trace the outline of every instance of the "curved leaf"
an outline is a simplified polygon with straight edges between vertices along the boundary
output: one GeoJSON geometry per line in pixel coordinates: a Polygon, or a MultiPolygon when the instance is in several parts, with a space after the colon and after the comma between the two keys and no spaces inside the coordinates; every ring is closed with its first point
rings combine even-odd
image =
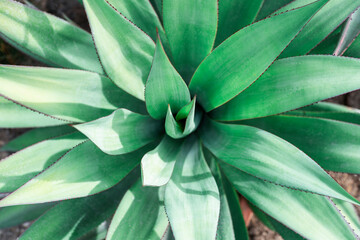
{"type": "Polygon", "coordinates": [[[61,19],[26,6],[11,0],[0,0],[0,36],[12,45],[25,53],[49,65],[67,68],[82,69],[102,73],[103,71],[96,53],[94,45],[90,34],[79,28],[61,19]]]}
{"type": "Polygon", "coordinates": [[[204,60],[196,71],[189,86],[192,94],[197,96],[199,102],[207,112],[225,103],[237,95],[244,90],[262,75],[284,49],[292,40],[320,7],[324,5],[324,1],[322,0],[305,7],[293,10],[264,20],[251,25],[239,31],[233,35],[217,48],[204,60]]]}
{"type": "Polygon", "coordinates": [[[161,136],[162,132],[162,125],[160,121],[153,120],[148,116],[138,114],[125,109],[118,109],[108,116],[86,123],[73,126],[85,135],[92,141],[104,152],[108,154],[114,155],[127,153],[135,150],[155,140],[161,136]]]}
{"type": "Polygon", "coordinates": [[[174,235],[176,239],[203,240],[215,239],[216,233],[216,228],[218,224],[220,208],[220,198],[218,188],[209,168],[204,158],[200,144],[196,137],[192,136],[187,139],[181,150],[182,157],[177,160],[170,182],[166,185],[165,196],[165,207],[174,235]]]}
{"type": "Polygon", "coordinates": [[[358,201],[348,193],[334,180],[315,162],[305,154],[291,144],[280,138],[270,133],[257,128],[243,125],[238,125],[222,124],[207,120],[200,130],[200,135],[204,145],[218,158],[235,167],[247,173],[259,178],[282,186],[336,198],[351,202],[360,205],[358,201]]]}
{"type": "Polygon", "coordinates": [[[14,191],[42,171],[50,166],[68,151],[86,140],[86,138],[82,134],[78,132],[40,142],[22,150],[0,161],[0,192],[10,192],[14,191]]]}
{"type": "Polygon", "coordinates": [[[136,111],[145,112],[143,103],[120,89],[109,79],[101,75],[95,73],[75,70],[35,67],[29,67],[7,66],[2,65],[0,68],[0,95],[18,102],[27,107],[62,120],[69,122],[80,122],[93,120],[99,117],[109,114],[119,107],[124,107],[136,111]]]}
{"type": "Polygon", "coordinates": [[[304,192],[289,189],[264,181],[223,163],[221,166],[227,176],[237,190],[248,200],[266,213],[305,238],[310,239],[327,239],[331,240],[346,239],[356,239],[356,237],[337,210],[329,201],[326,197],[316,195],[304,192]]]}
{"type": "Polygon", "coordinates": [[[211,51],[213,47],[216,35],[217,27],[217,9],[218,5],[217,0],[209,0],[205,1],[201,0],[163,0],[163,18],[165,31],[168,38],[175,66],[185,81],[188,82],[200,63],[211,51]]]}
{"type": "Polygon", "coordinates": [[[174,112],[178,112],[182,107],[189,103],[190,99],[190,93],[188,87],[179,74],[172,65],[166,54],[161,42],[160,38],[159,36],[156,44],[155,53],[151,69],[146,84],[145,92],[146,106],[149,113],[153,118],[158,119],[165,118],[169,104],[174,112]]]}
{"type": "Polygon", "coordinates": [[[117,239],[125,240],[141,239],[152,240],[158,240],[162,237],[168,226],[168,221],[163,204],[160,199],[160,192],[159,188],[143,187],[140,180],[139,180],[127,191],[118,208],[113,218],[108,231],[107,240],[119,240],[117,239]]]}
{"type": "Polygon", "coordinates": [[[144,100],[144,86],[151,67],[151,63],[155,45],[152,39],[114,9],[104,0],[84,0],[85,9],[89,20],[97,50],[102,64],[106,73],[119,87],[141,100],[144,100]]]}
{"type": "Polygon", "coordinates": [[[287,111],[308,105],[312,103],[338,95],[355,90],[360,88],[360,60],[342,57],[314,55],[288,58],[277,61],[253,84],[238,96],[226,104],[212,112],[212,118],[219,120],[235,120],[248,119],[272,115],[287,111]]]}
{"type": "Polygon", "coordinates": [[[141,158],[148,147],[139,150],[132,153],[116,156],[107,155],[100,151],[92,142],[88,141],[73,149],[60,159],[48,169],[35,177],[17,190],[0,201],[0,207],[27,204],[31,204],[56,201],[60,200],[84,197],[92,195],[108,189],[118,183],[134,169],[140,162],[141,158]]]}
{"type": "Polygon", "coordinates": [[[271,0],[264,0],[260,10],[256,18],[256,21],[264,18],[275,12],[277,10],[293,1],[294,0],[275,0],[277,1],[271,0]]]}

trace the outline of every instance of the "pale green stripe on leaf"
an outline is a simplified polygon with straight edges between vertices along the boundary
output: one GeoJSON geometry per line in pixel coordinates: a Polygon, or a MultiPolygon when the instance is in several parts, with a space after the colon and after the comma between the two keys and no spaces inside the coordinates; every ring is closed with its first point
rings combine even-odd
{"type": "Polygon", "coordinates": [[[74,125],[74,127],[84,134],[100,148],[104,152],[108,154],[114,155],[127,153],[135,150],[159,138],[163,131],[162,126],[162,122],[153,119],[148,116],[135,113],[125,109],[118,109],[110,115],[93,121],[78,125],[74,125]]]}
{"type": "Polygon", "coordinates": [[[180,153],[181,151],[182,140],[175,140],[165,135],[159,145],[153,150],[144,155],[141,162],[142,176],[142,181],[144,186],[160,186],[164,185],[168,182],[171,177],[174,167],[175,163],[179,157],[181,157],[180,153]]]}
{"type": "Polygon", "coordinates": [[[318,101],[356,90],[360,88],[360,60],[342,57],[314,55],[315,56],[305,56],[282,59],[277,61],[253,84],[243,92],[229,102],[212,112],[213,119],[230,121],[235,120],[248,119],[273,115],[302,107],[318,101]]]}
{"type": "Polygon", "coordinates": [[[117,156],[113,156],[105,154],[100,150],[91,142],[88,141],[77,146],[60,159],[48,169],[35,177],[10,195],[0,201],[0,207],[7,206],[48,202],[74,198],[84,197],[95,194],[110,188],[119,182],[135,168],[139,164],[144,153],[149,150],[149,147],[127,154],[117,156]]]}
{"type": "Polygon", "coordinates": [[[151,187],[143,187],[140,180],[139,180],[127,191],[121,202],[112,220],[107,237],[108,240],[119,240],[117,239],[126,240],[140,239],[153,240],[159,240],[164,234],[168,225],[168,221],[163,204],[160,197],[163,193],[159,188],[151,187]]]}
{"type": "Polygon", "coordinates": [[[38,60],[52,66],[56,66],[68,68],[83,69],[100,73],[104,73],[98,59],[92,39],[90,34],[83,30],[61,19],[54,16],[28,7],[24,5],[11,0],[0,0],[0,36],[2,37],[15,47],[38,60]]]}
{"type": "Polygon", "coordinates": [[[307,239],[326,239],[330,240],[347,239],[356,239],[356,237],[342,217],[326,197],[289,189],[264,181],[239,170],[227,164],[223,163],[221,167],[230,181],[239,192],[249,201],[266,213],[302,236],[307,239]]]}
{"type": "Polygon", "coordinates": [[[84,0],[84,4],[98,53],[102,64],[106,73],[119,87],[140,100],[144,100],[144,88],[150,69],[155,47],[155,44],[152,39],[117,11],[104,0],[84,0]]]}
{"type": "Polygon", "coordinates": [[[78,132],[40,142],[22,150],[0,161],[0,192],[10,192],[14,191],[42,171],[50,166],[63,155],[68,151],[77,145],[87,140],[82,134],[78,132]]]}
{"type": "Polygon", "coordinates": [[[149,113],[153,118],[158,119],[165,118],[169,104],[173,111],[177,112],[184,106],[190,102],[190,93],[186,84],[174,67],[172,65],[164,50],[159,35],[158,37],[155,50],[155,53],[151,69],[146,84],[145,92],[146,106],[149,113]]]}
{"type": "Polygon", "coordinates": [[[163,19],[165,31],[168,38],[171,49],[174,65],[186,82],[188,82],[198,66],[201,62],[211,51],[213,47],[216,35],[218,14],[217,15],[218,1],[216,0],[163,0],[163,19]]]}
{"type": "Polygon", "coordinates": [[[257,79],[273,62],[284,49],[293,39],[314,14],[324,4],[323,0],[313,4],[278,15],[253,24],[239,31],[224,42],[218,47],[204,60],[196,71],[189,86],[192,94],[197,95],[198,101],[207,112],[220,106],[230,100],[243,91],[257,79]]]}
{"type": "Polygon", "coordinates": [[[291,188],[340,199],[360,205],[358,201],[348,193],[333,179],[313,160],[297,148],[288,142],[270,133],[258,128],[243,125],[227,124],[218,123],[207,119],[205,123],[200,130],[200,135],[203,143],[215,156],[229,164],[247,173],[272,183],[291,188]]]}
{"type": "Polygon", "coordinates": [[[177,161],[171,178],[169,182],[166,186],[165,195],[165,207],[175,238],[181,240],[204,240],[215,239],[219,217],[220,207],[220,199],[218,187],[204,158],[200,144],[197,138],[194,136],[188,138],[182,147],[182,158],[177,161]]]}

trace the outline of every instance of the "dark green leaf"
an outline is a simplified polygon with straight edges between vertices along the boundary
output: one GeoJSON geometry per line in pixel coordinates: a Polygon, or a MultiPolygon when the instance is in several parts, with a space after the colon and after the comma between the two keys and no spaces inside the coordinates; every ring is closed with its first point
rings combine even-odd
{"type": "Polygon", "coordinates": [[[272,13],[284,6],[293,1],[294,0],[264,0],[261,8],[257,16],[256,20],[260,20],[268,16],[272,13]]]}

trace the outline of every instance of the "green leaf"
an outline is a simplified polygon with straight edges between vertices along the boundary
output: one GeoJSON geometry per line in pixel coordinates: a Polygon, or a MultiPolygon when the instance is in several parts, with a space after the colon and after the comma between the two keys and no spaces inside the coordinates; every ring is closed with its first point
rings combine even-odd
{"type": "Polygon", "coordinates": [[[10,192],[14,191],[42,171],[50,166],[68,151],[87,139],[82,134],[77,132],[48,140],[35,144],[12,155],[0,161],[0,192],[10,192]]]}
{"type": "Polygon", "coordinates": [[[138,114],[125,109],[118,109],[108,116],[86,123],[78,125],[74,125],[74,127],[84,134],[100,148],[104,152],[108,154],[114,155],[127,153],[135,150],[155,140],[161,136],[162,132],[162,123],[152,119],[148,116],[138,114]]]}
{"type": "Polygon", "coordinates": [[[257,128],[243,125],[235,125],[218,123],[210,120],[207,120],[200,130],[200,135],[203,143],[215,156],[229,164],[247,173],[264,180],[286,187],[313,193],[336,198],[351,202],[360,205],[358,201],[348,193],[334,180],[315,162],[297,148],[284,140],[270,133],[257,128]]]}
{"type": "MultiPolygon", "coordinates": [[[[296,38],[290,44],[281,55],[280,58],[283,58],[293,56],[304,55],[311,51],[315,47],[332,32],[360,5],[360,0],[331,0],[327,2],[327,3],[311,20],[304,28],[296,38]]],[[[295,8],[300,7],[313,2],[315,0],[296,0],[287,5],[276,12],[277,13],[283,12],[295,8]]]]}
{"type": "Polygon", "coordinates": [[[174,235],[176,239],[201,240],[215,239],[219,217],[220,207],[220,198],[218,188],[209,168],[204,158],[202,150],[199,142],[194,135],[186,139],[186,141],[181,150],[182,158],[179,158],[175,165],[174,171],[170,181],[166,186],[165,195],[165,207],[174,235]]]}
{"type": "Polygon", "coordinates": [[[139,180],[127,191],[118,208],[112,220],[106,240],[119,240],[117,239],[125,240],[141,239],[152,240],[159,240],[164,234],[168,226],[168,222],[163,203],[160,198],[161,191],[157,188],[149,187],[143,187],[140,180],[139,180]]]}
{"type": "Polygon", "coordinates": [[[181,158],[181,146],[183,142],[182,140],[176,140],[169,137],[165,135],[160,144],[153,150],[144,155],[141,162],[142,176],[142,181],[144,186],[161,186],[167,184],[171,177],[174,167],[175,163],[180,156],[181,158]]]}
{"type": "Polygon", "coordinates": [[[191,98],[189,90],[186,84],[171,63],[164,50],[159,35],[158,37],[155,50],[155,53],[151,69],[146,84],[145,92],[146,106],[149,113],[153,118],[158,119],[165,118],[169,104],[174,112],[178,112],[182,107],[189,103],[191,98]]]}
{"type": "Polygon", "coordinates": [[[239,170],[224,163],[221,166],[229,180],[240,193],[248,200],[267,214],[280,222],[307,239],[327,239],[331,240],[346,239],[357,239],[335,207],[329,201],[326,197],[289,189],[264,181],[239,170]]]}
{"type": "Polygon", "coordinates": [[[69,126],[65,125],[65,126],[54,127],[38,128],[30,130],[16,138],[7,143],[3,146],[0,149],[0,151],[9,151],[13,152],[18,151],[25,148],[37,143],[41,141],[45,141],[46,140],[75,132],[77,130],[69,126]]]}
{"type": "Polygon", "coordinates": [[[352,13],[346,23],[342,32],[341,38],[339,40],[337,47],[334,52],[334,55],[342,55],[347,49],[358,35],[359,35],[360,31],[360,9],[358,9],[353,13],[352,13]]]}
{"type": "Polygon", "coordinates": [[[165,31],[169,41],[174,62],[176,68],[187,83],[188,83],[193,73],[201,62],[211,51],[213,47],[216,35],[217,27],[217,11],[218,5],[217,0],[210,0],[206,1],[200,0],[163,0],[163,18],[165,31]]]}
{"type": "Polygon", "coordinates": [[[228,121],[255,118],[273,115],[302,107],[318,101],[358,89],[360,88],[360,60],[342,57],[314,55],[310,56],[294,57],[280,60],[275,62],[256,82],[235,98],[218,109],[212,112],[212,117],[217,120],[224,120],[228,121]]]}
{"type": "Polygon", "coordinates": [[[108,4],[105,0],[84,0],[84,4],[98,53],[102,64],[106,73],[119,87],[141,100],[144,100],[144,88],[146,80],[150,70],[155,45],[152,39],[108,4]]]}
{"type": "Polygon", "coordinates": [[[360,220],[357,212],[353,205],[344,201],[336,199],[331,199],[335,205],[340,211],[342,215],[343,215],[345,219],[350,225],[351,229],[353,229],[355,233],[359,238],[360,234],[360,220]]]}
{"type": "Polygon", "coordinates": [[[243,91],[263,74],[266,70],[309,20],[316,11],[325,3],[322,0],[308,6],[290,11],[264,20],[251,25],[239,31],[214,50],[201,64],[195,73],[189,86],[192,94],[197,96],[199,102],[204,109],[207,112],[225,103],[243,91]]]}
{"type": "Polygon", "coordinates": [[[17,190],[0,201],[0,207],[27,204],[31,204],[56,201],[60,200],[84,197],[92,195],[108,189],[118,183],[127,175],[139,164],[144,152],[149,150],[149,147],[127,154],[116,156],[107,155],[100,151],[92,142],[88,141],[73,149],[60,159],[48,169],[35,177],[17,190]]]}
{"type": "Polygon", "coordinates": [[[326,38],[308,53],[310,55],[315,55],[319,54],[328,55],[332,55],[334,52],[338,44],[339,40],[341,36],[342,31],[344,24],[342,24],[335,30],[326,38]]]}
{"type": "Polygon", "coordinates": [[[152,5],[156,11],[159,17],[162,18],[162,0],[150,0],[150,1],[152,5]]]}
{"type": "Polygon", "coordinates": [[[343,55],[346,56],[351,57],[360,58],[360,37],[358,36],[349,47],[345,52],[343,55]]]}
{"type": "Polygon", "coordinates": [[[0,128],[20,128],[41,127],[54,126],[59,125],[63,125],[68,124],[68,122],[54,118],[48,115],[35,111],[24,106],[20,104],[5,98],[0,95],[0,116],[2,116],[0,119],[0,128]]]}
{"type": "Polygon", "coordinates": [[[216,47],[233,34],[242,28],[252,23],[255,19],[264,1],[265,0],[222,0],[218,2],[219,6],[218,13],[219,15],[217,35],[215,43],[216,47]]]}
{"type": "Polygon", "coordinates": [[[202,118],[203,113],[200,109],[196,109],[196,97],[195,97],[190,104],[191,104],[191,108],[189,113],[188,111],[188,115],[186,118],[185,123],[181,122],[182,117],[187,113],[188,107],[189,105],[184,106],[179,112],[175,118],[174,117],[171,110],[170,105],[168,106],[168,110],[165,122],[165,130],[167,134],[171,137],[176,139],[185,137],[195,131],[198,127],[202,118]],[[180,121],[175,119],[177,118],[181,119],[180,120],[180,121]]]}
{"type": "Polygon", "coordinates": [[[106,238],[107,232],[107,221],[105,221],[102,223],[97,227],[86,234],[79,238],[77,239],[80,240],[103,240],[106,238]]]}
{"type": "Polygon", "coordinates": [[[260,10],[256,18],[256,22],[258,20],[260,20],[268,16],[272,13],[284,6],[293,1],[294,0],[264,0],[260,10]]]}
{"type": "Polygon", "coordinates": [[[141,112],[145,112],[144,104],[140,101],[118,88],[110,79],[95,73],[76,70],[61,69],[37,67],[29,67],[7,66],[2,65],[0,68],[0,95],[17,102],[31,109],[51,116],[57,119],[67,121],[67,123],[89,121],[108,114],[120,107],[131,109],[141,112]]]}
{"type": "Polygon", "coordinates": [[[217,240],[233,240],[238,239],[249,240],[249,238],[247,230],[240,206],[239,199],[235,191],[229,182],[220,170],[216,159],[207,151],[205,153],[205,157],[208,163],[216,181],[217,185],[219,189],[220,199],[220,212],[219,221],[217,229],[217,240]]]}
{"type": "Polygon", "coordinates": [[[61,19],[54,16],[28,7],[22,4],[9,0],[0,0],[0,37],[1,37],[19,50],[49,65],[67,68],[82,69],[102,73],[103,71],[96,53],[93,41],[90,34],[79,28],[61,19]]]}
{"type": "Polygon", "coordinates": [[[45,212],[49,209],[54,206],[54,203],[44,203],[46,204],[26,205],[14,206],[2,208],[0,210],[0,229],[2,229],[16,226],[29,221],[32,221],[39,217],[45,212]]]}
{"type": "Polygon", "coordinates": [[[21,240],[29,239],[33,240],[54,239],[60,239],[64,240],[77,239],[88,232],[108,218],[112,216],[120,200],[124,195],[126,191],[136,179],[138,176],[137,172],[133,172],[114,187],[104,192],[89,197],[64,201],[61,202],[47,212],[42,216],[21,236],[21,240]]]}
{"type": "Polygon", "coordinates": [[[334,171],[354,173],[360,174],[360,126],[332,120],[323,119],[315,117],[285,116],[273,116],[259,119],[244,121],[241,124],[251,125],[265,130],[274,134],[290,142],[303,151],[318,163],[323,169],[334,171]]]}

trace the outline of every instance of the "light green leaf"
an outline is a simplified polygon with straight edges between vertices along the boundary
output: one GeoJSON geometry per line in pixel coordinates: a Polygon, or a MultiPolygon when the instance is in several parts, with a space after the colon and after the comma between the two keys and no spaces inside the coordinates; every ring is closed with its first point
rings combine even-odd
{"type": "MultiPolygon", "coordinates": [[[[311,51],[315,47],[333,31],[360,5],[360,0],[329,0],[327,4],[321,9],[319,11],[304,28],[296,38],[290,44],[281,55],[280,58],[283,58],[293,56],[304,55],[311,51]]],[[[291,9],[303,6],[307,4],[314,2],[314,0],[296,0],[287,5],[276,12],[277,13],[283,12],[291,9]]]]}
{"type": "Polygon", "coordinates": [[[99,117],[109,114],[119,107],[122,107],[145,113],[144,105],[142,102],[118,88],[110,79],[95,73],[75,70],[35,67],[28,67],[8,66],[2,65],[0,68],[0,94],[27,107],[62,120],[69,122],[80,122],[93,120],[99,117]]]}
{"type": "Polygon", "coordinates": [[[162,123],[152,119],[148,116],[138,114],[125,109],[118,109],[110,115],[90,122],[78,125],[74,125],[74,127],[84,134],[100,148],[104,152],[108,154],[114,155],[127,153],[135,150],[155,140],[161,136],[162,132],[162,123]]]}
{"type": "Polygon", "coordinates": [[[324,0],[322,0],[308,6],[290,11],[264,20],[251,25],[239,31],[233,35],[217,48],[204,60],[196,71],[189,86],[192,94],[197,96],[199,102],[204,109],[207,112],[225,103],[243,91],[256,80],[260,77],[298,33],[320,7],[324,5],[324,0]]]}
{"type": "Polygon", "coordinates": [[[13,101],[7,99],[0,95],[0,116],[2,116],[0,119],[0,128],[18,128],[41,127],[63,125],[68,124],[68,122],[54,118],[50,116],[36,111],[28,108],[20,104],[13,101]]]}
{"type": "Polygon", "coordinates": [[[346,23],[342,32],[341,38],[339,40],[337,47],[334,52],[334,55],[342,55],[347,49],[357,36],[359,35],[360,31],[360,9],[358,9],[353,13],[352,13],[346,23]]]}
{"type": "Polygon", "coordinates": [[[119,240],[117,239],[125,240],[142,239],[151,240],[159,240],[164,234],[168,225],[168,221],[163,204],[160,198],[161,191],[157,188],[151,187],[143,187],[140,180],[139,180],[127,191],[118,208],[112,220],[106,240],[119,240]]]}
{"type": "Polygon", "coordinates": [[[44,203],[46,204],[26,205],[14,206],[2,208],[0,210],[0,229],[8,228],[11,227],[16,226],[29,221],[32,221],[41,216],[42,214],[55,205],[55,203],[44,203]]]}
{"type": "Polygon", "coordinates": [[[212,50],[216,36],[218,15],[217,12],[218,5],[217,0],[209,0],[205,1],[201,0],[163,0],[163,18],[165,31],[169,41],[175,66],[185,81],[188,83],[191,77],[200,63],[212,50]]]}
{"type": "Polygon", "coordinates": [[[265,0],[220,0],[218,4],[219,4],[218,14],[219,14],[218,26],[217,35],[215,43],[216,47],[233,34],[242,28],[252,23],[255,19],[264,1],[265,0]]]}
{"type": "Polygon", "coordinates": [[[212,118],[219,120],[224,120],[228,121],[235,120],[248,119],[273,115],[302,107],[318,101],[352,91],[360,88],[360,60],[342,57],[314,55],[310,56],[294,57],[280,60],[275,62],[256,82],[235,98],[218,109],[212,112],[212,118]]]}
{"type": "Polygon", "coordinates": [[[144,155],[141,162],[142,176],[142,181],[144,186],[160,186],[164,185],[168,182],[171,177],[174,167],[175,163],[179,157],[181,157],[180,153],[181,151],[182,140],[176,140],[169,137],[165,135],[160,144],[153,150],[144,155]]]}
{"type": "Polygon", "coordinates": [[[79,28],[61,19],[49,14],[28,7],[22,4],[9,0],[0,0],[0,37],[1,37],[15,47],[29,55],[49,65],[67,68],[82,69],[102,73],[103,71],[96,53],[93,41],[90,34],[79,28]]]}
{"type": "Polygon", "coordinates": [[[146,84],[145,92],[146,106],[149,113],[153,118],[158,119],[165,118],[169,104],[174,112],[178,112],[181,108],[190,102],[191,98],[189,90],[186,84],[171,63],[165,52],[161,42],[160,37],[158,37],[155,50],[155,53],[151,69],[146,84]]]}
{"type": "Polygon", "coordinates": [[[264,180],[286,187],[313,193],[336,198],[351,202],[360,205],[358,201],[348,193],[334,180],[315,162],[297,148],[284,140],[270,133],[257,128],[243,125],[224,124],[215,122],[208,119],[201,128],[199,133],[203,143],[215,156],[229,164],[247,173],[264,180]]]}
{"type": "Polygon", "coordinates": [[[48,140],[35,144],[12,155],[0,161],[0,192],[10,192],[14,191],[42,171],[50,166],[68,151],[87,139],[82,134],[77,132],[48,140]]]}
{"type": "Polygon", "coordinates": [[[348,240],[356,238],[352,231],[334,206],[329,201],[326,197],[289,189],[264,181],[239,170],[224,163],[221,166],[227,176],[237,190],[248,200],[263,211],[305,238],[310,239],[326,239],[331,240],[346,239],[348,240]]]}
{"type": "MultiPolygon", "coordinates": [[[[75,132],[77,130],[69,126],[65,125],[65,126],[54,127],[38,128],[30,130],[16,138],[7,143],[3,146],[0,149],[0,151],[9,151],[13,152],[18,151],[25,148],[42,141],[68,134],[75,132]]],[[[24,119],[20,119],[23,120],[24,122],[24,119]]]]}
{"type": "Polygon", "coordinates": [[[215,239],[219,217],[220,207],[220,198],[218,189],[216,183],[206,162],[199,142],[194,135],[186,139],[186,141],[181,150],[182,157],[177,160],[171,179],[166,186],[165,195],[165,207],[174,235],[176,239],[199,240],[204,240],[215,239]]]}
{"type": "Polygon", "coordinates": [[[268,16],[272,13],[284,6],[293,1],[294,0],[264,0],[260,10],[256,18],[256,22],[258,20],[260,20],[268,16]]]}
{"type": "Polygon", "coordinates": [[[73,149],[65,155],[48,169],[35,177],[10,195],[0,201],[0,207],[27,204],[31,204],[56,201],[60,200],[84,197],[95,194],[110,188],[119,182],[135,168],[139,164],[144,153],[149,150],[149,147],[127,154],[116,156],[107,155],[100,151],[92,142],[88,141],[73,149]]]}
{"type": "Polygon", "coordinates": [[[108,4],[105,0],[84,0],[85,9],[89,20],[97,50],[102,64],[107,75],[122,89],[139,99],[144,101],[144,88],[146,80],[150,70],[155,44],[152,39],[108,4]]]}
{"type": "Polygon", "coordinates": [[[340,211],[342,215],[343,215],[345,219],[350,225],[351,229],[353,229],[355,233],[359,238],[360,234],[360,220],[357,212],[353,205],[344,201],[336,199],[331,199],[335,205],[340,211]]]}
{"type": "Polygon", "coordinates": [[[89,197],[64,201],[61,202],[47,212],[34,223],[31,226],[20,238],[22,240],[32,240],[55,239],[68,240],[77,239],[88,232],[108,218],[112,216],[120,200],[124,195],[126,191],[136,179],[138,176],[138,172],[134,171],[117,185],[114,187],[104,192],[89,197]]]}

